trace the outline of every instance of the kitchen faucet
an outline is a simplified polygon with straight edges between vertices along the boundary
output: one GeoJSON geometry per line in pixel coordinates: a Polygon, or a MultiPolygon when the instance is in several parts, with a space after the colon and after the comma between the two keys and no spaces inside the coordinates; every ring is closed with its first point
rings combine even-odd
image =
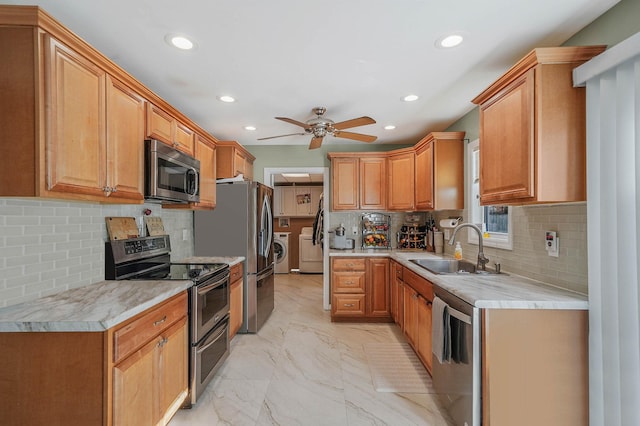
{"type": "Polygon", "coordinates": [[[479,227],[473,224],[469,223],[462,223],[457,226],[454,230],[452,235],[448,243],[449,245],[453,245],[455,240],[455,236],[460,229],[464,227],[469,227],[475,230],[478,234],[478,245],[479,247],[478,252],[477,263],[476,268],[480,270],[485,271],[486,269],[485,265],[489,262],[489,259],[485,257],[483,250],[483,239],[482,232],[479,227]]]}

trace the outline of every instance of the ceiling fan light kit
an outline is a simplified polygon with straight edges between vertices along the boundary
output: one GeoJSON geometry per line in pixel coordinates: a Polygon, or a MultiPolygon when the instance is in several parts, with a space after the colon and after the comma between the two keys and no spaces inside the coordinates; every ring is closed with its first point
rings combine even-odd
{"type": "Polygon", "coordinates": [[[257,140],[264,140],[289,136],[310,134],[313,136],[308,149],[316,149],[320,147],[325,136],[330,135],[334,137],[349,139],[369,143],[374,141],[378,138],[375,136],[343,131],[345,129],[377,123],[372,118],[365,116],[336,123],[332,120],[323,116],[326,111],[326,107],[317,107],[312,110],[316,117],[306,121],[305,123],[286,117],[274,117],[277,119],[303,128],[306,133],[297,133],[261,138],[257,140]]]}

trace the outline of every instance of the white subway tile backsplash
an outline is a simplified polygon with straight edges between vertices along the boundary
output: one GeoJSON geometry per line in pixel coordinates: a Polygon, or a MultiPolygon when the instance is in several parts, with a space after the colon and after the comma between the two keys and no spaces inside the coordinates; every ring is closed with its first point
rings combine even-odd
{"type": "Polygon", "coordinates": [[[163,210],[159,204],[130,205],[103,205],[95,203],[84,203],[14,198],[0,198],[0,307],[23,302],[72,288],[83,286],[104,280],[104,244],[108,237],[105,222],[106,216],[125,216],[141,218],[145,209],[152,209],[152,215],[162,217],[166,229],[170,236],[172,245],[172,258],[181,259],[194,255],[192,238],[182,241],[183,229],[191,236],[193,227],[192,212],[163,210]]]}

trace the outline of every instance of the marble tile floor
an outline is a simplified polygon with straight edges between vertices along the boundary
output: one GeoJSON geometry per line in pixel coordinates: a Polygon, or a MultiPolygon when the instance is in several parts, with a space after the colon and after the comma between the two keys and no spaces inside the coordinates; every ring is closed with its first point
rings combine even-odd
{"type": "Polygon", "coordinates": [[[395,324],[364,324],[330,323],[330,313],[322,309],[322,275],[288,274],[277,274],[275,281],[275,310],[257,334],[238,334],[231,343],[231,353],[195,406],[190,409],[179,411],[170,422],[170,426],[239,425],[329,425],[333,426],[388,425],[411,425],[448,426],[449,424],[439,409],[434,395],[378,392],[374,389],[363,347],[363,343],[405,341],[401,331],[395,324]]]}

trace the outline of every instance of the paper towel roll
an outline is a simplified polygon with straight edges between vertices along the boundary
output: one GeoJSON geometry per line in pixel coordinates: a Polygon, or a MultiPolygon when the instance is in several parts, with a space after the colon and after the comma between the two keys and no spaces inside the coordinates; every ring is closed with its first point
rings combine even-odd
{"type": "Polygon", "coordinates": [[[458,224],[459,220],[457,219],[444,219],[440,220],[440,227],[443,228],[455,228],[458,224]]]}

